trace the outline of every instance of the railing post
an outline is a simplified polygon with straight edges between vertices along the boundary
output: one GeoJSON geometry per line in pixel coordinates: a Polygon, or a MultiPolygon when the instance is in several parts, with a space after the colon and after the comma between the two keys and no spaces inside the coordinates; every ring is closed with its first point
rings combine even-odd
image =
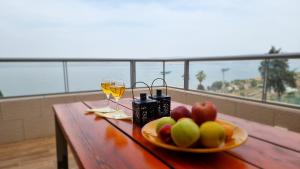
{"type": "Polygon", "coordinates": [[[69,83],[68,74],[68,70],[67,61],[63,61],[62,64],[63,62],[63,67],[64,81],[65,93],[68,93],[69,91],[69,83]]]}
{"type": "MultiPolygon", "coordinates": [[[[165,68],[165,61],[163,61],[163,77],[164,81],[166,81],[165,76],[166,71],[165,68]]],[[[165,86],[165,83],[163,83],[163,86],[165,86]]]]}
{"type": "Polygon", "coordinates": [[[184,63],[184,89],[187,90],[189,89],[189,60],[185,60],[184,63]]]}
{"type": "Polygon", "coordinates": [[[262,98],[262,102],[266,102],[267,98],[267,90],[268,90],[267,86],[268,80],[266,79],[268,79],[269,63],[270,59],[269,58],[265,58],[264,62],[265,62],[264,66],[263,70],[264,69],[263,85],[262,98]]]}
{"type": "Polygon", "coordinates": [[[132,85],[136,82],[136,61],[135,60],[131,60],[130,63],[130,86],[133,86],[134,88],[137,87],[132,85]]]}

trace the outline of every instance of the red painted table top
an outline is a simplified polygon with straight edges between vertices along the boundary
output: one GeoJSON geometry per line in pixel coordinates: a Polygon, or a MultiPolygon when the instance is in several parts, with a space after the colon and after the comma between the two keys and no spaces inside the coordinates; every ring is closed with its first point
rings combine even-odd
{"type": "MultiPolygon", "coordinates": [[[[196,168],[227,168],[231,169],[248,168],[282,168],[287,169],[300,168],[300,134],[289,131],[285,131],[269,126],[253,122],[227,115],[219,113],[218,117],[230,121],[247,130],[249,134],[249,138],[245,144],[237,148],[225,152],[205,154],[180,153],[167,150],[157,147],[148,142],[142,137],[140,128],[132,124],[132,121],[126,121],[102,118],[98,117],[93,114],[86,114],[85,111],[89,108],[97,108],[105,106],[105,101],[88,101],[84,102],[80,102],[65,104],[54,105],[55,115],[66,139],[71,148],[80,167],[89,169],[104,168],[135,168],[139,169],[146,168],[181,168],[185,169],[196,168]]],[[[120,102],[120,108],[125,112],[132,115],[131,104],[131,99],[122,99],[120,102]]],[[[176,102],[172,102],[171,107],[175,107],[183,104],[176,102]]],[[[112,107],[117,103],[111,102],[112,107]]]]}

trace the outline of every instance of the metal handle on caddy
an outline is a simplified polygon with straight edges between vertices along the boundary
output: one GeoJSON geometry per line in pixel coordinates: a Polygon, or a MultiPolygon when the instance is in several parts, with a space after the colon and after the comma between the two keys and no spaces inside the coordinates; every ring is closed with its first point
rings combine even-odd
{"type": "Polygon", "coordinates": [[[149,91],[151,96],[152,96],[152,95],[149,85],[144,82],[135,82],[131,87],[132,95],[134,101],[135,99],[133,90],[133,86],[134,88],[135,84],[140,83],[145,84],[147,87],[149,91]]]}
{"type": "Polygon", "coordinates": [[[152,91],[154,82],[157,80],[162,80],[164,82],[166,94],[167,96],[167,85],[166,81],[162,78],[157,78],[153,80],[151,84],[150,96],[151,95],[152,97],[152,91]]]}

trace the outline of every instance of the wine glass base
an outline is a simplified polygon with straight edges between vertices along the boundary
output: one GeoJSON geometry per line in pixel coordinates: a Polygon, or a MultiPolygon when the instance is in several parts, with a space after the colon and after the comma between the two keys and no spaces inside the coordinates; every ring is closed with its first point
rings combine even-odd
{"type": "Polygon", "coordinates": [[[108,106],[103,108],[103,109],[107,111],[104,112],[109,113],[116,112],[116,110],[108,106]]]}
{"type": "Polygon", "coordinates": [[[90,109],[90,111],[96,112],[107,113],[111,113],[116,112],[116,110],[112,108],[107,106],[107,107],[96,108],[94,109],[90,109]]]}
{"type": "Polygon", "coordinates": [[[110,113],[95,112],[96,115],[107,118],[119,120],[132,120],[132,116],[127,115],[126,113],[121,110],[117,110],[117,111],[110,113]]]}

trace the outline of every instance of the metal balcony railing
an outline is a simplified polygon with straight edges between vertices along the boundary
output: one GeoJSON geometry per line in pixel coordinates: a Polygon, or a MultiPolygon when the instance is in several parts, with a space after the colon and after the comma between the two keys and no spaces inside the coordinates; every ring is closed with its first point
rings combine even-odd
{"type": "MultiPolygon", "coordinates": [[[[63,73],[63,77],[64,91],[62,92],[40,93],[43,94],[56,94],[61,93],[84,92],[82,91],[70,91],[69,63],[94,62],[109,62],[113,63],[116,62],[129,63],[130,85],[131,87],[136,81],[137,77],[137,73],[136,64],[142,62],[157,62],[162,63],[162,75],[163,79],[166,79],[166,64],[170,62],[182,62],[184,67],[183,74],[183,78],[184,84],[182,89],[187,90],[193,90],[189,88],[190,68],[191,63],[211,62],[222,61],[249,61],[256,60],[261,61],[268,62],[273,59],[300,59],[300,53],[282,53],[280,54],[272,54],[252,55],[230,56],[208,57],[183,57],[163,58],[141,59],[133,58],[129,59],[119,58],[110,59],[106,58],[0,58],[0,66],[4,63],[14,63],[12,62],[29,63],[41,62],[43,63],[50,62],[61,63],[61,68],[63,73]]],[[[264,77],[262,77],[263,83],[261,97],[259,100],[254,100],[250,98],[246,98],[242,97],[229,95],[221,93],[217,93],[204,91],[198,91],[201,92],[223,96],[262,102],[264,103],[272,103],[267,100],[267,81],[269,66],[264,67],[266,73],[264,77]]],[[[300,105],[284,105],[285,106],[297,107],[300,105]]],[[[21,95],[19,96],[11,96],[14,97],[21,97],[25,95],[21,95]]],[[[2,98],[11,98],[10,96],[2,98]]],[[[273,103],[271,104],[282,104],[280,103],[273,103]]],[[[5,79],[0,79],[1,80],[7,80],[5,79]]],[[[1,66],[0,69],[1,72],[1,66]]],[[[0,88],[1,91],[1,85],[0,88]]]]}

